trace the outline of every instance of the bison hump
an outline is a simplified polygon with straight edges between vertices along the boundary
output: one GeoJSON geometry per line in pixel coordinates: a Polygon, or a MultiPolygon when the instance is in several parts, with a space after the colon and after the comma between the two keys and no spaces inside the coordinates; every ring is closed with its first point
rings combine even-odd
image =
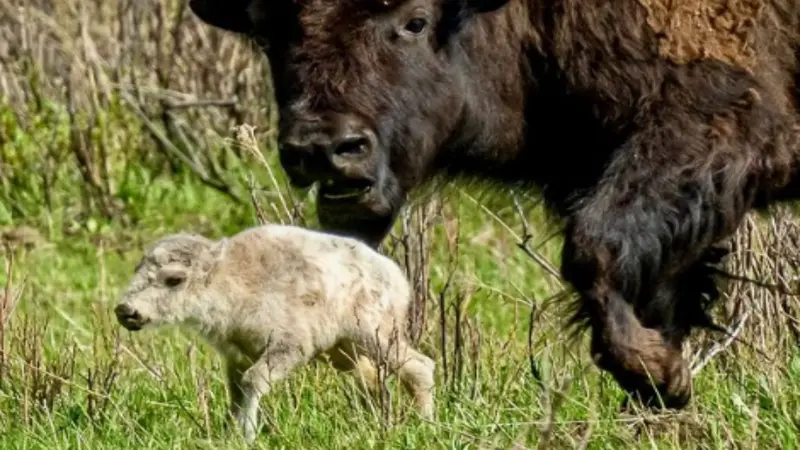
{"type": "Polygon", "coordinates": [[[714,59],[748,69],[752,68],[756,63],[755,49],[756,45],[757,26],[766,8],[768,0],[637,0],[647,11],[647,22],[659,38],[659,51],[662,56],[681,64],[698,59],[714,59]]]}

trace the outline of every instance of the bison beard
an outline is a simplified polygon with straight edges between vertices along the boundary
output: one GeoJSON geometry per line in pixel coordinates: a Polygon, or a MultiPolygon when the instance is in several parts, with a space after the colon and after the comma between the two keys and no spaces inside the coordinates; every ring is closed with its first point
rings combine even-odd
{"type": "MultiPolygon", "coordinates": [[[[344,22],[357,8],[371,0],[308,0],[300,13],[307,34],[294,42],[274,42],[269,59],[279,67],[276,84],[281,110],[295,113],[312,98],[320,105],[374,103],[395,93],[404,101],[372,108],[390,110],[396,122],[394,135],[407,135],[409,144],[376,145],[362,157],[392,182],[354,203],[322,203],[320,221],[326,228],[379,244],[393,223],[403,195],[433,173],[455,173],[542,187],[549,206],[567,222],[561,272],[579,294],[573,323],[591,327],[591,352],[598,366],[612,374],[621,387],[647,404],[683,408],[691,398],[691,377],[680,350],[693,328],[712,326],[707,311],[718,297],[713,267],[727,252],[718,245],[734,233],[749,210],[800,196],[795,99],[800,0],[695,0],[691,9],[656,0],[620,0],[615,2],[584,0],[406,0],[390,2],[380,17],[389,23],[404,13],[404,3],[433,8],[440,14],[435,33],[435,59],[426,60],[424,52],[415,53],[414,69],[406,69],[401,59],[372,52],[373,37],[344,39],[322,24],[344,22]],[[426,110],[440,92],[461,94],[460,115],[450,108],[426,110]],[[435,158],[414,147],[413,143],[435,141],[435,158]],[[375,84],[336,90],[361,79],[375,84]],[[289,64],[286,49],[305,56],[289,64]],[[454,81],[436,86],[431,74],[454,81]],[[377,64],[371,77],[361,64],[377,64]],[[315,69],[316,78],[295,76],[315,69]],[[320,81],[324,73],[335,74],[331,81],[320,81]]],[[[207,22],[227,29],[242,18],[220,3],[224,12],[216,25],[209,6],[214,0],[192,0],[207,22]]],[[[268,3],[255,0],[243,3],[260,6],[261,17],[269,17],[268,3]]],[[[258,34],[256,23],[233,30],[258,34]]]]}

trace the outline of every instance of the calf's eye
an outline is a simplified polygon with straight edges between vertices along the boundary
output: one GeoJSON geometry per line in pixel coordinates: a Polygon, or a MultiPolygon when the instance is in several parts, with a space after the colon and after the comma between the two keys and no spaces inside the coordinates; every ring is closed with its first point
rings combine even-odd
{"type": "Polygon", "coordinates": [[[424,30],[427,25],[427,21],[422,18],[413,18],[406,23],[405,28],[406,31],[413,34],[419,34],[424,30]]]}
{"type": "Polygon", "coordinates": [[[169,287],[174,287],[180,285],[184,280],[183,278],[179,277],[172,276],[164,279],[164,284],[169,287]]]}

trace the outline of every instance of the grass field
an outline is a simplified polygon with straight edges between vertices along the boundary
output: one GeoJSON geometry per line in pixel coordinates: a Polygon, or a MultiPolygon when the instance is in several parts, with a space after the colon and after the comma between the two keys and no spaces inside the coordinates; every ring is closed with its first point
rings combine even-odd
{"type": "MultiPolygon", "coordinates": [[[[118,327],[111,311],[144,247],[165,234],[185,229],[218,238],[266,221],[315,225],[311,196],[288,189],[272,148],[274,114],[270,111],[264,64],[243,44],[197,23],[181,1],[0,0],[0,231],[4,232],[0,301],[0,449],[245,448],[236,430],[226,426],[227,398],[220,358],[203,341],[170,328],[133,334],[118,327]]],[[[739,335],[732,343],[719,336],[697,336],[686,355],[705,363],[695,378],[695,401],[682,413],[619,413],[623,392],[588,361],[586,339],[570,340],[564,328],[563,301],[547,301],[564,290],[546,263],[557,266],[560,242],[532,194],[453,183],[445,192],[419,198],[383,248],[400,262],[416,285],[418,310],[412,328],[422,350],[437,360],[437,419],[429,424],[415,417],[408,398],[388,380],[391,408],[377,400],[373,410],[359,405],[351,382],[324,366],[303,367],[261,401],[272,422],[256,442],[256,448],[316,449],[707,448],[797,448],[800,431],[800,303],[794,298],[746,283],[731,283],[718,317],[739,335]]],[[[736,237],[731,272],[791,288],[800,267],[796,220],[785,210],[771,219],[751,217],[736,237]]]]}

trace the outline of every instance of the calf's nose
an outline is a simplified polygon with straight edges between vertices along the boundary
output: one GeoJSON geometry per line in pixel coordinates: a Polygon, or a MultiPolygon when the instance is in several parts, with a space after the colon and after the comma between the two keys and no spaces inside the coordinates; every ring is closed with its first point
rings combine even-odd
{"type": "Polygon", "coordinates": [[[126,303],[122,303],[117,305],[114,310],[115,314],[120,321],[139,321],[141,318],[141,316],[133,307],[126,303]]]}

